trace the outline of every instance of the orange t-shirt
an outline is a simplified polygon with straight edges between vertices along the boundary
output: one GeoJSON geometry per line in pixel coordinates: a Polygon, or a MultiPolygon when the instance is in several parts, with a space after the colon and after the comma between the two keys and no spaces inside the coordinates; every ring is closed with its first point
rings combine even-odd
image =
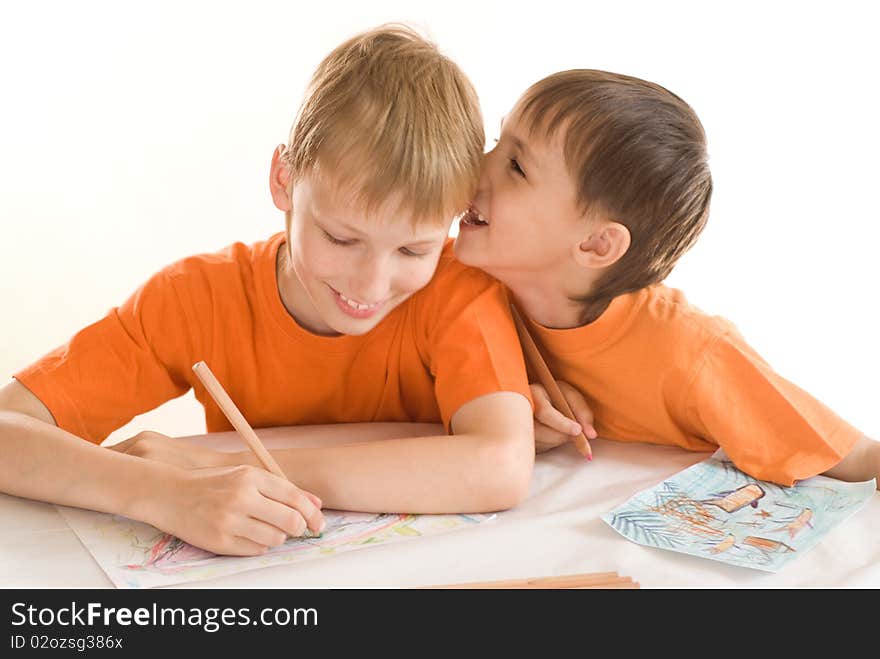
{"type": "Polygon", "coordinates": [[[218,253],[193,256],[170,265],[153,276],[128,299],[97,322],[78,332],[70,341],[14,375],[46,405],[61,428],[97,444],[134,417],[192,389],[205,409],[208,432],[233,429],[192,371],[192,364],[204,359],[253,427],[371,421],[443,422],[447,428],[454,413],[469,400],[498,391],[516,391],[530,399],[524,367],[504,288],[486,274],[456,262],[448,241],[431,282],[392,311],[374,329],[362,336],[319,336],[300,327],[282,305],[276,282],[276,253],[285,240],[283,232],[250,246],[236,242],[218,253]]]}
{"type": "Polygon", "coordinates": [[[840,462],[862,434],[798,387],[778,375],[744,340],[730,321],[707,315],[689,304],[681,291],[658,285],[615,298],[597,321],[579,328],[556,330],[529,323],[555,377],[571,384],[584,394],[594,413],[598,435],[609,439],[675,445],[694,450],[713,450],[720,446],[739,469],[759,479],[787,485],[823,472],[840,462]]]}

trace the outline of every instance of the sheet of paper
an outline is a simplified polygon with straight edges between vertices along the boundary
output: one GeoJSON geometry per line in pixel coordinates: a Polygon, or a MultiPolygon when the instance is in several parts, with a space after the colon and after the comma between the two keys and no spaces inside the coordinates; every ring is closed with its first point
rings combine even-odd
{"type": "Polygon", "coordinates": [[[713,456],[634,496],[624,504],[603,515],[602,519],[626,538],[636,543],[771,572],[775,572],[817,544],[829,530],[861,509],[876,492],[876,480],[848,483],[822,476],[818,476],[799,482],[793,487],[784,487],[754,479],[737,469],[720,449],[713,456]]]}
{"type": "Polygon", "coordinates": [[[251,557],[219,556],[188,544],[149,525],[120,516],[61,506],[56,506],[80,540],[114,584],[121,588],[157,587],[196,581],[271,566],[318,559],[362,548],[451,531],[494,520],[495,514],[455,515],[372,514],[323,510],[327,525],[322,535],[314,538],[292,538],[261,556],[251,557]]]}

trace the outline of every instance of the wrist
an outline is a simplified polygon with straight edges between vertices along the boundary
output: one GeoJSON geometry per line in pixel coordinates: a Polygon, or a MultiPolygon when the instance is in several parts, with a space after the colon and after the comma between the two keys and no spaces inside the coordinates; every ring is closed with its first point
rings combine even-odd
{"type": "Polygon", "coordinates": [[[218,466],[232,466],[247,465],[262,468],[264,468],[252,451],[236,451],[236,452],[223,453],[223,464],[218,466]]]}
{"type": "Polygon", "coordinates": [[[166,529],[165,518],[168,510],[174,506],[173,495],[181,490],[181,480],[187,471],[171,464],[141,460],[136,473],[132,474],[130,482],[134,485],[127,491],[127,497],[123,499],[121,514],[131,519],[147,523],[161,529],[166,529]]]}

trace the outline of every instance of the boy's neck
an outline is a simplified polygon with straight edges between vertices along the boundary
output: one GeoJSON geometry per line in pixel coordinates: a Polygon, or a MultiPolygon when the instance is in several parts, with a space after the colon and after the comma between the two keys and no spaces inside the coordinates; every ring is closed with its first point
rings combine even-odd
{"type": "MultiPolygon", "coordinates": [[[[533,321],[545,327],[555,329],[566,329],[578,327],[584,324],[583,319],[584,306],[572,299],[582,298],[589,294],[591,285],[585,290],[574,291],[562,284],[558,277],[545,278],[535,277],[533,272],[520,279],[503,279],[520,311],[533,321]]],[[[582,269],[578,274],[583,277],[582,269]]]]}

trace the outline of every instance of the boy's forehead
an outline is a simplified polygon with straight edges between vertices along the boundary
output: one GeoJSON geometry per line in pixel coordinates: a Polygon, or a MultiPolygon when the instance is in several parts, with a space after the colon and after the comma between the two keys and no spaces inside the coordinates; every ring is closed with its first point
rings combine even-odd
{"type": "Polygon", "coordinates": [[[564,143],[567,127],[564,123],[550,132],[549,126],[538,118],[522,112],[522,99],[507,116],[502,119],[502,130],[522,155],[542,170],[555,171],[560,172],[566,169],[564,150],[564,143]]]}
{"type": "Polygon", "coordinates": [[[340,181],[330,173],[305,175],[297,184],[311,212],[318,219],[358,233],[388,232],[399,238],[405,238],[411,241],[435,241],[439,235],[445,238],[452,218],[438,218],[434,221],[413,222],[413,212],[402,203],[402,193],[393,193],[382,200],[369,200],[358,185],[340,181]]]}

